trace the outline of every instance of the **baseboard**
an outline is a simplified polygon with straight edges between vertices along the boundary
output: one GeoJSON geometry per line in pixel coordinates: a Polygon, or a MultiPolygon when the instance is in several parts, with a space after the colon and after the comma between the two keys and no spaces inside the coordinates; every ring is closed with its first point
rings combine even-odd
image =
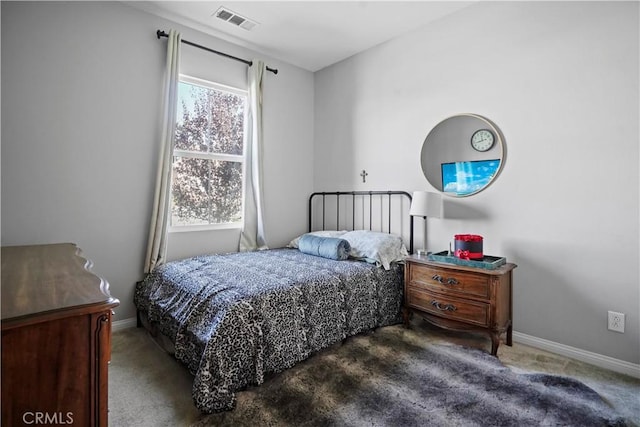
{"type": "Polygon", "coordinates": [[[112,322],[112,331],[114,332],[130,328],[135,328],[137,325],[137,320],[134,316],[133,318],[124,319],[112,322]]]}
{"type": "Polygon", "coordinates": [[[640,364],[636,364],[617,359],[550,341],[513,331],[513,341],[519,343],[547,351],[574,359],[613,371],[637,378],[640,378],[640,364]]]}

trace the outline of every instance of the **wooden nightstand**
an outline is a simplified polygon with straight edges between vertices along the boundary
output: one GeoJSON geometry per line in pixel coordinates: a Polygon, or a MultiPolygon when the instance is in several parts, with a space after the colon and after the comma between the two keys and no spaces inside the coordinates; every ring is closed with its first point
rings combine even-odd
{"type": "Polygon", "coordinates": [[[506,332],[506,344],[512,346],[512,270],[518,266],[508,263],[496,269],[492,270],[434,262],[422,256],[410,256],[405,259],[404,296],[403,317],[405,326],[408,326],[412,312],[417,311],[427,321],[443,328],[465,331],[470,330],[484,331],[490,335],[492,343],[491,354],[496,357],[501,335],[506,332]]]}

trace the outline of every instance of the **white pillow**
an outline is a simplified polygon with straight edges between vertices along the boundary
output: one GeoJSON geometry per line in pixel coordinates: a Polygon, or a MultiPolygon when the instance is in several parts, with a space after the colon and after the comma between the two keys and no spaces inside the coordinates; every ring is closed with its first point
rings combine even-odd
{"type": "MultiPolygon", "coordinates": [[[[315,232],[306,233],[304,234],[309,234],[321,237],[340,237],[348,231],[344,230],[340,231],[336,230],[320,230],[315,232]]],[[[299,247],[298,242],[299,244],[300,235],[292,240],[286,247],[298,249],[299,247]]]]}
{"type": "Polygon", "coordinates": [[[350,256],[354,258],[363,260],[381,266],[388,271],[392,262],[397,262],[402,261],[404,257],[408,256],[408,252],[400,236],[388,233],[365,230],[357,230],[344,233],[339,237],[348,241],[351,246],[350,256]]]}

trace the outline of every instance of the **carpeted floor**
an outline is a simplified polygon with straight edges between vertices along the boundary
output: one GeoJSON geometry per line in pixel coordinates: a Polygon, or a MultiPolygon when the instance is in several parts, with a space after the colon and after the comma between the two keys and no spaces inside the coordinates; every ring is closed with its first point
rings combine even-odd
{"type": "Polygon", "coordinates": [[[268,376],[265,384],[239,392],[236,410],[226,413],[206,415],[198,413],[191,400],[191,375],[169,355],[163,352],[143,329],[129,329],[113,333],[109,384],[110,426],[176,426],[349,425],[436,425],[612,425],[624,419],[628,425],[640,425],[640,380],[517,344],[512,347],[501,345],[498,353],[501,363],[483,351],[489,348],[489,340],[485,336],[444,331],[419,320],[409,330],[397,325],[348,339],[344,344],[337,344],[283,373],[268,376]],[[571,413],[576,393],[587,399],[587,404],[571,413]],[[549,373],[563,376],[560,381],[544,376],[530,376],[530,372],[549,373]],[[593,421],[577,418],[591,411],[599,411],[593,421]],[[569,399],[563,403],[560,399],[566,395],[569,399]]]}

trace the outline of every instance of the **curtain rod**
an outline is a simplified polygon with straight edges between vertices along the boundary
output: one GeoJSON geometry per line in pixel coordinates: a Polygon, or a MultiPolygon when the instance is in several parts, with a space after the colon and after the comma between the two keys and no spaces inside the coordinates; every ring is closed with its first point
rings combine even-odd
{"type": "MultiPolygon", "coordinates": [[[[225,57],[231,59],[247,64],[248,66],[252,66],[253,62],[251,61],[240,58],[218,51],[209,48],[186,40],[182,39],[181,38],[181,42],[191,46],[195,47],[217,54],[225,57]]],[[[168,35],[165,31],[157,30],[156,34],[158,39],[162,37],[168,37],[168,35]]],[[[266,70],[277,74],[278,70],[266,66],[266,70]]]]}

